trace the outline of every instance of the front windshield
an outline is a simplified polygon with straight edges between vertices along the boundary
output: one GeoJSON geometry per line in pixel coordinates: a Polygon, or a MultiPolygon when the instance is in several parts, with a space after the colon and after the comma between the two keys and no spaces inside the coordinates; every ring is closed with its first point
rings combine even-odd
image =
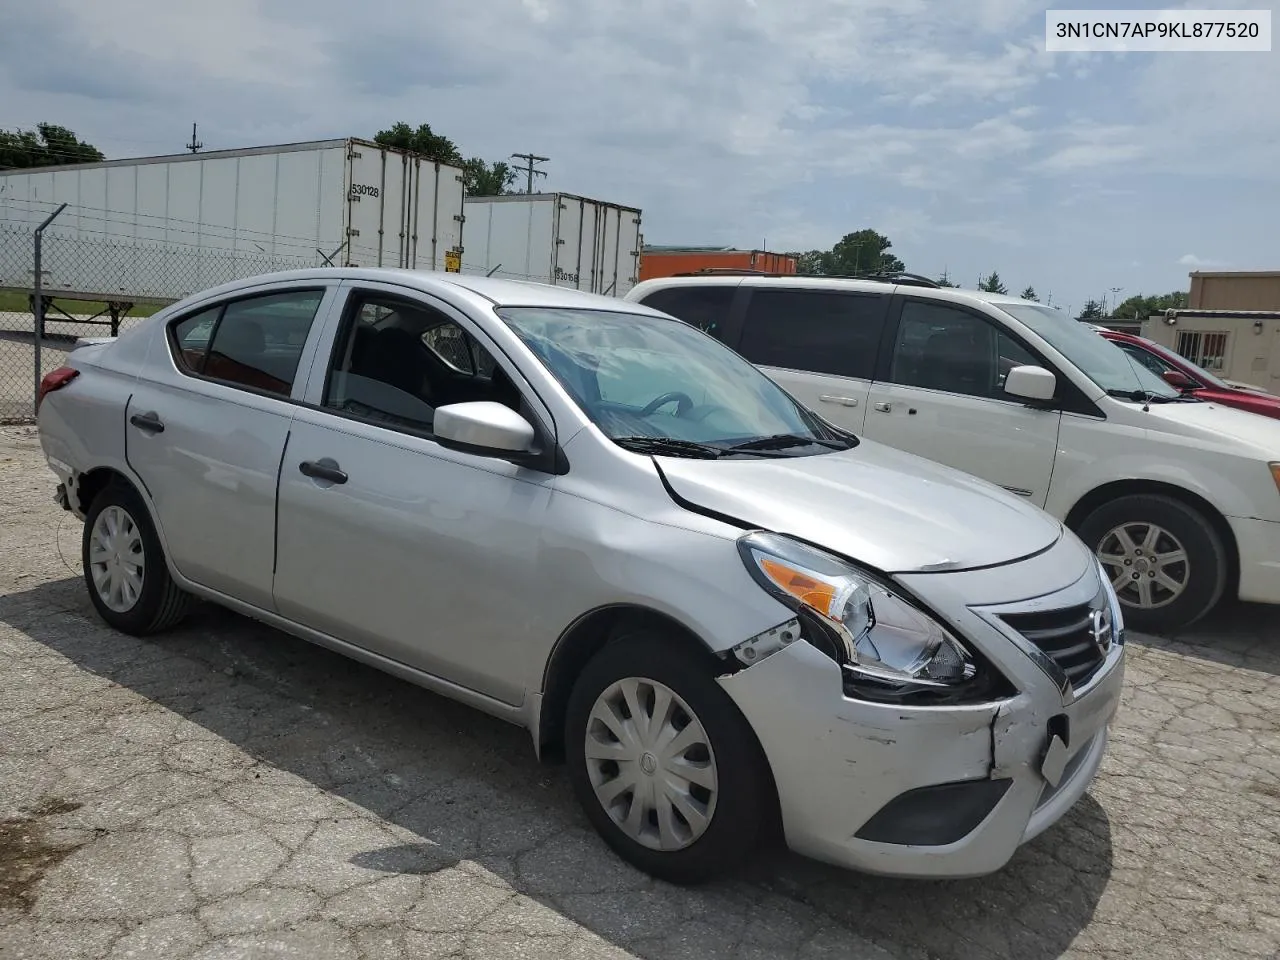
{"type": "Polygon", "coordinates": [[[1024,323],[1061,353],[1103,390],[1114,396],[1137,401],[1147,396],[1170,399],[1180,398],[1180,393],[1161,378],[1130,358],[1125,352],[1084,323],[1071,319],[1057,309],[1030,303],[996,303],[999,308],[1024,323]]]}
{"type": "Polygon", "coordinates": [[[648,452],[678,455],[729,455],[731,448],[746,446],[761,455],[811,454],[853,445],[854,439],[827,426],[742,357],[697,329],[674,319],[614,311],[505,306],[497,311],[568,392],[597,427],[619,444],[648,452]]]}

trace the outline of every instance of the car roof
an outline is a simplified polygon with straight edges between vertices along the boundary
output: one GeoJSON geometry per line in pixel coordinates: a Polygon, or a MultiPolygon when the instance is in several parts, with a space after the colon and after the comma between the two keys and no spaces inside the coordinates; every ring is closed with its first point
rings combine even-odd
{"type": "Polygon", "coordinates": [[[224,295],[268,283],[306,281],[359,280],[390,283],[436,294],[447,293],[449,288],[464,290],[487,300],[495,306],[536,306],[608,310],[650,314],[657,313],[650,308],[616,297],[531,281],[465,275],[456,273],[399,268],[323,267],[261,274],[200,291],[196,294],[201,298],[224,295]]]}
{"type": "Polygon", "coordinates": [[[683,286],[736,286],[800,288],[815,289],[831,288],[883,294],[900,292],[914,296],[944,300],[979,300],[996,306],[1017,305],[1046,306],[1035,302],[1009,295],[955,287],[930,287],[911,284],[896,284],[889,280],[879,280],[797,274],[791,275],[710,274],[694,276],[676,276],[649,279],[638,286],[647,290],[683,286]]]}

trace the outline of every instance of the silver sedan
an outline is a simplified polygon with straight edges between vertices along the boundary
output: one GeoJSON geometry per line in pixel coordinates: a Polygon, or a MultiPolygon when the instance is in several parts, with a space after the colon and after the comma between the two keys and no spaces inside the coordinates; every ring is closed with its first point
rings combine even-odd
{"type": "Polygon", "coordinates": [[[208,290],[169,307],[113,341],[82,344],[41,385],[39,436],[64,506],[84,521],[83,567],[90,600],[109,625],[137,635],[175,626],[197,598],[226,606],[530,729],[539,755],[564,762],[589,819],[619,855],[656,876],[687,883],[732,870],[776,827],[795,851],[853,868],[902,876],[970,876],[999,869],[1022,843],[1054,823],[1084,792],[1099,766],[1121,690],[1124,634],[1115,596],[1091,553],[1055,520],[995,486],[843,432],[809,411],[739,356],[692,326],[633,303],[537,284],[391,270],[331,269],[268,275],[208,290]]]}

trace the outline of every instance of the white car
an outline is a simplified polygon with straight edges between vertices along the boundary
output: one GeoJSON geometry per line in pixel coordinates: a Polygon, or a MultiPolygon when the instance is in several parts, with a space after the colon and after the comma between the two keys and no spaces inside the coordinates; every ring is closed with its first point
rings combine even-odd
{"type": "Polygon", "coordinates": [[[636,285],[626,297],[690,322],[731,346],[807,405],[843,428],[994,482],[1061,519],[1094,550],[1114,581],[1130,627],[1155,631],[1183,628],[1209,613],[1223,596],[1280,604],[1280,422],[1185,396],[1091,329],[1050,307],[1018,298],[947,288],[909,277],[868,280],[790,276],[701,276],[649,280],[636,285]]]}
{"type": "Polygon", "coordinates": [[[988,483],[840,431],[805,408],[732,350],[669,316],[617,299],[507,280],[369,269],[324,269],[254,278],[194,295],[111,341],[77,348],[41,384],[39,435],[65,507],[82,519],[85,587],[101,618],[119,630],[145,634],[177,623],[195,596],[222,604],[530,729],[537,750],[562,756],[589,820],[621,855],[652,874],[684,882],[731,870],[777,824],[794,850],[846,866],[906,876],[965,876],[993,871],[1079,799],[1099,767],[1124,680],[1123,624],[1115,594],[1090,551],[1056,520],[988,483]]]}

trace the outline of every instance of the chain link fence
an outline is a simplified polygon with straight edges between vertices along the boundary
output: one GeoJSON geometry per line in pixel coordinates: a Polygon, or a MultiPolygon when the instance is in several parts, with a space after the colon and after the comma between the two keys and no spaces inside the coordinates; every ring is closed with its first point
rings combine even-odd
{"type": "MultiPolygon", "coordinates": [[[[301,238],[259,235],[184,221],[71,204],[56,214],[43,232],[39,267],[43,294],[44,320],[38,368],[36,361],[36,228],[59,207],[44,201],[9,200],[0,207],[0,422],[27,422],[34,418],[37,370],[46,373],[59,367],[78,338],[115,336],[173,301],[219,284],[264,273],[320,266],[336,259],[339,250],[308,249],[315,242],[301,238]]],[[[549,282],[548,275],[529,275],[501,263],[490,269],[462,258],[461,273],[549,282]]]]}
{"type": "Polygon", "coordinates": [[[171,302],[209,287],[263,273],[319,266],[323,256],[282,256],[238,249],[233,238],[216,236],[204,244],[121,237],[92,229],[94,219],[104,214],[69,207],[44,230],[37,266],[36,222],[0,219],[0,422],[24,422],[34,418],[36,385],[36,305],[34,296],[36,269],[40,270],[44,318],[39,370],[45,373],[58,367],[78,338],[115,336],[171,302]],[[75,229],[58,229],[61,217],[75,220],[75,229]]]}

